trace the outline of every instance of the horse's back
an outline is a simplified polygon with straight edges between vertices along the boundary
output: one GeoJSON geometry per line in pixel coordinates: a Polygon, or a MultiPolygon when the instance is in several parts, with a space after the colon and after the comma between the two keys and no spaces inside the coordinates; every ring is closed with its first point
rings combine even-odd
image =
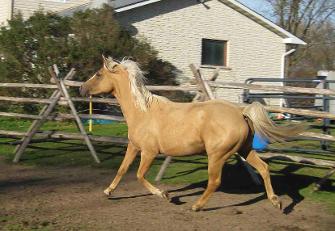
{"type": "Polygon", "coordinates": [[[170,102],[162,106],[158,107],[158,109],[153,117],[155,118],[160,125],[159,127],[173,126],[174,127],[178,126],[179,127],[190,126],[205,129],[212,125],[217,126],[230,127],[230,125],[234,125],[245,124],[245,123],[241,108],[229,102],[222,100],[211,100],[206,102],[186,103],[176,103],[170,102]]]}
{"type": "Polygon", "coordinates": [[[247,126],[245,122],[240,108],[228,102],[220,100],[209,101],[196,103],[168,103],[164,106],[157,107],[156,115],[153,115],[153,122],[152,127],[154,128],[153,132],[156,137],[161,150],[160,151],[167,154],[175,155],[179,153],[183,155],[201,152],[208,148],[206,146],[220,146],[224,139],[229,139],[234,143],[243,139],[247,130],[247,126]]]}

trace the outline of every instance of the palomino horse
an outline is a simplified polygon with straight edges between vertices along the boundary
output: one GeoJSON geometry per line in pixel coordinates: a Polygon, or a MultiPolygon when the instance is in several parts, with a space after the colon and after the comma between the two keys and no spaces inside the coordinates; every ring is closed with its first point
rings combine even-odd
{"type": "Polygon", "coordinates": [[[266,111],[260,103],[254,103],[246,107],[242,108],[223,100],[213,100],[205,102],[187,103],[174,103],[163,97],[150,93],[144,85],[144,77],[136,62],[125,60],[120,63],[116,62],[111,58],[103,58],[104,66],[80,87],[81,95],[94,95],[104,93],[111,93],[117,98],[128,126],[128,134],[129,142],[125,156],[116,176],[104,193],[110,195],[116,188],[122,177],[127,171],[139,151],[141,152],[141,160],[137,175],[138,180],[153,194],[168,199],[168,193],[157,188],[144,178],[148,170],[158,153],[163,153],[170,156],[184,156],[206,152],[208,156],[208,184],[206,190],[197,202],[192,206],[192,210],[197,211],[202,209],[212,193],[216,191],[221,182],[222,169],[226,160],[236,152],[245,157],[248,163],[258,170],[264,180],[266,192],[269,199],[275,207],[281,208],[281,203],[279,198],[273,191],[270,179],[268,165],[259,158],[256,151],[251,148],[254,131],[270,141],[283,141],[285,137],[297,135],[301,130],[294,127],[276,127],[268,117],[266,111]]]}

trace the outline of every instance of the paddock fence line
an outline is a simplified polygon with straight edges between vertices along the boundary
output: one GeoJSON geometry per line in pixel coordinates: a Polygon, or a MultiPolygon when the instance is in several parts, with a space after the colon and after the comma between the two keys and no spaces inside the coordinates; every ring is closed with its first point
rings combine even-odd
{"type": "MultiPolygon", "coordinates": [[[[253,84],[245,84],[226,82],[220,82],[206,81],[209,86],[230,89],[248,89],[265,90],[283,92],[298,93],[335,95],[335,91],[329,90],[309,88],[287,87],[261,85],[253,86],[253,84]]],[[[270,106],[265,106],[266,110],[270,112],[284,113],[321,118],[335,119],[335,114],[321,111],[301,109],[270,106]]],[[[199,91],[199,86],[194,84],[186,84],[179,86],[147,86],[149,90],[154,91],[186,91],[184,92],[192,91],[194,92],[199,91]]],[[[14,97],[0,96],[0,101],[7,101],[17,103],[27,103],[48,104],[52,103],[52,99],[32,98],[14,97]]],[[[41,84],[19,83],[0,83],[0,87],[7,88],[34,88],[53,89],[57,89],[57,85],[53,84],[41,84]]],[[[117,121],[124,121],[124,118],[120,116],[116,116],[99,114],[87,115],[89,114],[78,114],[83,119],[101,119],[117,121]]],[[[4,112],[0,112],[0,116],[12,117],[37,120],[42,118],[38,115],[14,113],[4,112]]],[[[322,139],[329,141],[334,141],[335,137],[328,135],[309,132],[300,134],[304,137],[308,137],[322,139]]],[[[92,102],[113,105],[119,105],[115,98],[104,98],[92,97],[92,102]]],[[[60,114],[47,116],[48,120],[55,120],[59,121],[66,120],[70,120],[74,118],[74,116],[70,114],[66,114],[58,113],[60,114]]],[[[77,81],[65,80],[64,82],[67,87],[80,87],[83,82],[77,81]]],[[[89,102],[90,99],[82,97],[71,97],[72,102],[89,102]]],[[[56,103],[59,105],[68,105],[64,97],[60,97],[60,100],[56,103]]],[[[247,105],[245,104],[237,104],[242,107],[247,105]]]]}
{"type": "MultiPolygon", "coordinates": [[[[108,142],[116,144],[124,145],[128,142],[126,138],[103,136],[97,136],[81,134],[49,131],[38,132],[38,129],[31,133],[32,127],[36,127],[36,122],[41,121],[52,120],[59,121],[76,119],[77,117],[81,119],[100,119],[124,122],[124,118],[120,116],[97,114],[90,115],[86,114],[80,114],[72,111],[72,114],[66,114],[62,113],[52,114],[53,109],[55,105],[61,105],[65,106],[75,102],[89,102],[90,99],[82,97],[67,97],[64,93],[68,87],[80,87],[83,82],[70,80],[76,72],[73,68],[68,74],[71,78],[60,79],[54,74],[58,71],[50,71],[53,79],[53,84],[10,83],[0,83],[0,87],[5,88],[17,88],[52,89],[56,92],[48,99],[42,98],[16,97],[0,96],[0,101],[4,101],[16,103],[27,103],[46,104],[39,115],[35,115],[9,112],[0,112],[0,116],[30,119],[34,121],[31,128],[26,133],[13,131],[0,130],[0,136],[15,138],[23,137],[22,141],[17,141],[18,147],[22,144],[25,137],[30,137],[30,141],[33,141],[32,136],[36,135],[39,141],[46,139],[75,139],[82,140],[86,137],[93,141],[100,142],[108,142]],[[43,113],[50,105],[52,106],[48,113],[43,113]],[[57,100],[55,95],[58,90],[60,92],[57,100]],[[60,82],[65,86],[62,89],[60,82]]],[[[311,88],[272,86],[267,85],[225,82],[215,82],[219,73],[215,73],[209,80],[205,80],[198,69],[191,65],[195,76],[196,82],[177,86],[146,86],[150,91],[176,91],[193,92],[198,93],[196,97],[198,101],[207,100],[213,98],[212,87],[216,88],[237,89],[259,90],[291,93],[316,94],[320,95],[335,96],[335,91],[328,89],[321,89],[311,88]]],[[[287,113],[304,116],[326,119],[331,119],[335,120],[335,115],[329,112],[292,108],[287,108],[271,106],[264,106],[270,112],[287,113]]],[[[330,141],[335,141],[335,136],[320,133],[308,132],[304,132],[296,139],[306,139],[330,141]]],[[[104,98],[92,97],[92,102],[117,106],[118,102],[113,98],[104,98]]],[[[16,156],[13,162],[18,162],[21,156],[16,156]]],[[[328,164],[327,167],[331,166],[335,167],[335,163],[328,164]]],[[[237,104],[242,107],[247,104],[237,104]]],[[[295,157],[290,160],[296,161],[295,157]]],[[[313,162],[318,165],[319,162],[313,162]]],[[[18,148],[14,151],[18,152],[18,148]]],[[[284,158],[288,158],[286,154],[284,158]]]]}

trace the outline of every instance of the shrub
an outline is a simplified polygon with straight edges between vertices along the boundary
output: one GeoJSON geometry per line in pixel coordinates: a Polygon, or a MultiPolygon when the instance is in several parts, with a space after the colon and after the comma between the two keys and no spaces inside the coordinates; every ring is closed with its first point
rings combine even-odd
{"type": "MultiPolygon", "coordinates": [[[[74,67],[77,71],[76,79],[83,80],[94,73],[97,69],[101,67],[101,54],[110,55],[117,59],[121,59],[124,57],[130,57],[141,65],[142,69],[148,73],[148,84],[165,84],[174,85],[178,83],[173,72],[175,69],[172,65],[157,58],[157,52],[145,41],[141,41],[129,35],[119,24],[115,18],[113,9],[107,5],[100,9],[88,10],[76,13],[70,17],[62,17],[53,13],[46,13],[42,11],[35,12],[28,20],[23,20],[22,15],[18,14],[13,19],[9,21],[9,26],[0,28],[0,53],[1,57],[0,66],[0,82],[9,82],[48,83],[50,78],[48,71],[48,67],[56,63],[62,73],[68,72],[70,68],[74,67]]],[[[24,96],[45,97],[49,93],[40,89],[31,89],[27,90],[15,89],[0,89],[1,94],[20,96],[24,96]]],[[[24,110],[34,110],[34,107],[29,107],[24,110]]]]}

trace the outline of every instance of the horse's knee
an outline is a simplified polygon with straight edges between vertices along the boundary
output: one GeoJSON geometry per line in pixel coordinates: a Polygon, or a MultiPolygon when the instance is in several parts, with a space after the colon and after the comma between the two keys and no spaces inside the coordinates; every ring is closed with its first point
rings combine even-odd
{"type": "Polygon", "coordinates": [[[220,186],[221,182],[221,179],[217,179],[213,180],[209,180],[208,185],[210,187],[216,188],[220,186]]]}
{"type": "Polygon", "coordinates": [[[137,173],[137,178],[139,181],[143,181],[144,177],[144,175],[140,173],[137,173]]]}

